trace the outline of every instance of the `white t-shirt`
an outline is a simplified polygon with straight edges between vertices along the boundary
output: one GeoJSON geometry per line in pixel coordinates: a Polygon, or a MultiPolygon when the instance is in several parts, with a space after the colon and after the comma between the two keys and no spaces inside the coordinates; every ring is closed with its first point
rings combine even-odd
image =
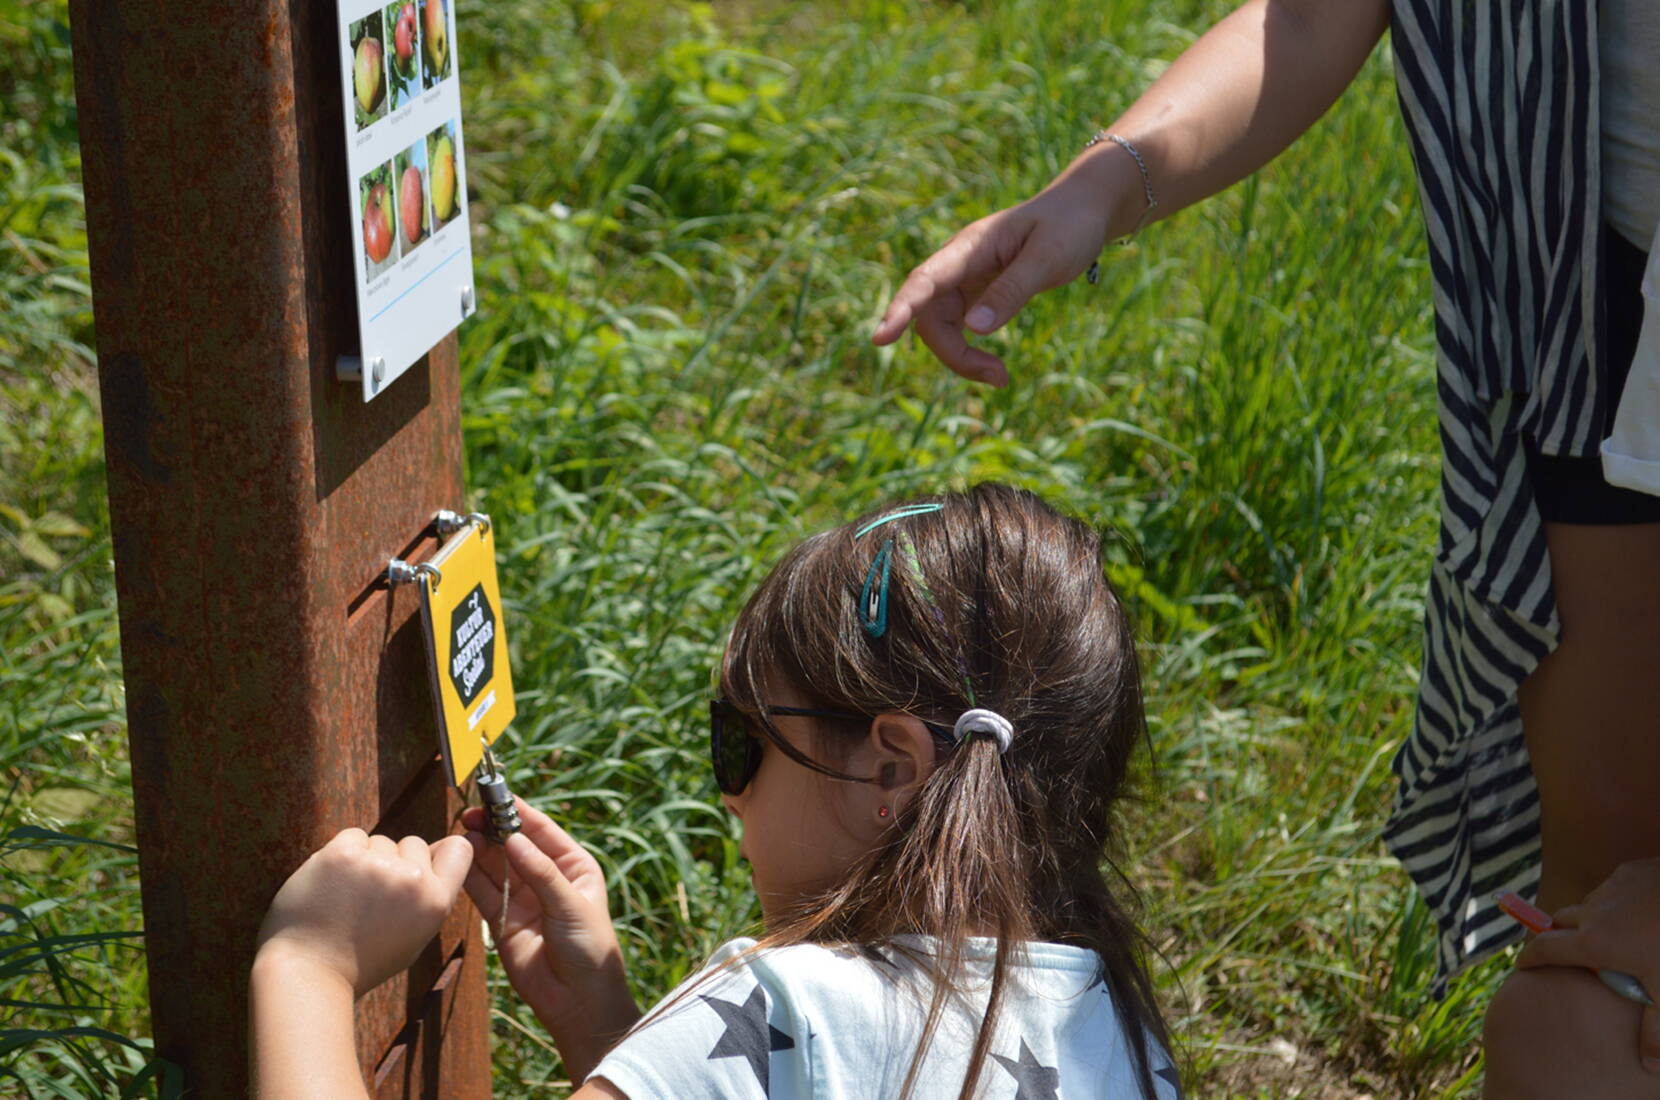
{"type": "Polygon", "coordinates": [[[1600,446],[1605,479],[1611,484],[1660,496],[1660,226],[1649,246],[1648,263],[1642,281],[1644,316],[1626,385],[1618,407],[1610,436],[1600,446]]]}
{"type": "MultiPolygon", "coordinates": [[[[826,1100],[898,1097],[925,1021],[931,990],[925,970],[899,952],[798,945],[756,955],[708,980],[610,1051],[590,1077],[604,1077],[634,1100],[826,1100]]],[[[1034,942],[1014,958],[999,1023],[976,1093],[991,1100],[1141,1100],[1133,1054],[1092,950],[1034,942]]],[[[950,1001],[921,1068],[913,1094],[918,1100],[956,1100],[987,998],[995,940],[972,939],[966,994],[950,1001]]],[[[1157,1100],[1179,1100],[1178,1076],[1166,1051],[1150,1038],[1147,1047],[1157,1100]]],[[[738,938],[722,946],[711,959],[711,968],[739,955],[756,941],[738,938]]],[[[907,947],[923,950],[930,941],[919,937],[900,940],[907,947]]]]}

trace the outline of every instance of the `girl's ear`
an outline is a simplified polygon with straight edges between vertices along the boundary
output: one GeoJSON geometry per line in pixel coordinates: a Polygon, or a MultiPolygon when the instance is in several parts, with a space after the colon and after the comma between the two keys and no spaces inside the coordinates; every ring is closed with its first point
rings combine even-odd
{"type": "Polygon", "coordinates": [[[895,814],[929,776],[937,764],[934,738],[922,721],[910,715],[890,711],[872,719],[866,750],[873,755],[875,783],[871,785],[872,793],[880,796],[895,814]]]}

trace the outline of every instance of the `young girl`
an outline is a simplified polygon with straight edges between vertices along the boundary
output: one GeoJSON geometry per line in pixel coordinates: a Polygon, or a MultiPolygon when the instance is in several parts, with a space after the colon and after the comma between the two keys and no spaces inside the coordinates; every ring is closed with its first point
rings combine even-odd
{"type": "MultiPolygon", "coordinates": [[[[1021,490],[985,485],[882,509],[801,543],[772,571],[740,615],[722,661],[719,696],[711,703],[713,765],[725,805],[744,822],[743,844],[767,930],[762,940],[734,939],[642,1021],[630,995],[597,861],[544,814],[521,802],[524,830],[506,845],[511,900],[499,946],[505,972],[555,1039],[581,1097],[996,1097],[1176,1098],[1178,1082],[1134,925],[1103,871],[1133,750],[1145,737],[1137,660],[1123,609],[1104,577],[1098,534],[1021,490]]],[[[500,854],[487,853],[476,809],[463,818],[470,834],[433,845],[344,832],[297,871],[274,900],[253,974],[256,1074],[265,1096],[318,1091],[320,1061],[339,1075],[327,1095],[357,1094],[350,1030],[351,999],[408,963],[435,931],[462,881],[484,914],[500,909],[500,854]]]]}

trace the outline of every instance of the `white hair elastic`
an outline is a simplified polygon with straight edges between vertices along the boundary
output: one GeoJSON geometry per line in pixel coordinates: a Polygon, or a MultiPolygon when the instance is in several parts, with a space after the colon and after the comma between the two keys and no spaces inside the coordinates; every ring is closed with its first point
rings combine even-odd
{"type": "Polygon", "coordinates": [[[979,734],[988,735],[996,741],[1000,754],[1007,752],[1012,742],[1013,726],[1006,718],[994,711],[986,709],[970,709],[962,714],[955,723],[954,732],[959,745],[972,735],[979,734]]]}

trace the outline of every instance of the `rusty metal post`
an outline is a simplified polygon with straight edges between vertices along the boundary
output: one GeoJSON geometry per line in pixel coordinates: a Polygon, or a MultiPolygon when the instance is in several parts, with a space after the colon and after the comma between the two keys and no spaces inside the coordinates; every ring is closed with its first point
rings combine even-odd
{"type": "MultiPolygon", "coordinates": [[[[246,984],[254,936],[266,905],[289,870],[347,824],[437,838],[449,830],[459,807],[438,765],[415,592],[376,584],[389,557],[422,558],[436,547],[428,518],[463,503],[456,352],[452,337],[370,404],[333,377],[337,355],[353,353],[355,319],[334,6],[326,0],[71,0],[72,24],[154,1033],[158,1052],[183,1066],[192,1096],[246,1096],[246,984]]],[[[363,999],[357,1012],[361,1063],[378,1096],[484,1097],[490,1093],[487,1019],[478,916],[464,903],[413,971],[363,999]]]]}

